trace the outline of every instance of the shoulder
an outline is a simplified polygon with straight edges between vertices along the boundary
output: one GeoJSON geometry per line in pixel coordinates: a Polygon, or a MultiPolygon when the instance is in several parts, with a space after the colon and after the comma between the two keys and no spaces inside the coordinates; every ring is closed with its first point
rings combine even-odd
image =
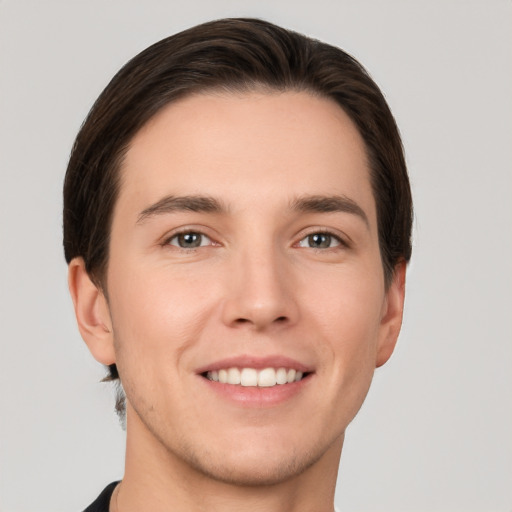
{"type": "Polygon", "coordinates": [[[93,503],[86,508],[83,512],[109,512],[109,506],[111,497],[113,492],[115,488],[119,482],[113,482],[107,486],[93,503]]]}

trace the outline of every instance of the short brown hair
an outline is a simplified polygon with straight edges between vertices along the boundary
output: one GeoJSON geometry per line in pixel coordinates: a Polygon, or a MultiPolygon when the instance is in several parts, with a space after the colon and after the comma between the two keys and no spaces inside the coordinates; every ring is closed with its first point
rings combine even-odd
{"type": "MultiPolygon", "coordinates": [[[[400,135],[391,111],[378,87],[365,70],[355,59],[340,49],[258,19],[223,19],[202,24],[167,38],[149,47],[126,64],[114,77],[96,101],[79,132],[71,153],[64,184],[64,250],[67,263],[79,256],[84,259],[86,270],[98,286],[103,286],[108,259],[110,232],[114,207],[119,191],[119,168],[132,139],[145,123],[167,104],[190,94],[216,89],[239,92],[263,88],[276,91],[304,91],[334,100],[348,115],[356,125],[365,143],[371,171],[371,183],[376,203],[380,249],[386,283],[390,283],[394,269],[399,261],[409,261],[411,253],[412,199],[400,135]]],[[[112,379],[118,377],[117,370],[113,364],[110,369],[112,379]]]]}

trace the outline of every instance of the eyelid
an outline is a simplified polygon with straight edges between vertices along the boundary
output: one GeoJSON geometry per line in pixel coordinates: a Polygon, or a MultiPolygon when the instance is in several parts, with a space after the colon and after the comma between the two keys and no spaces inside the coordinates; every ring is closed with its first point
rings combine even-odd
{"type": "Polygon", "coordinates": [[[213,237],[212,235],[206,233],[207,229],[202,226],[189,225],[185,226],[178,227],[166,233],[161,239],[158,245],[165,246],[171,246],[175,248],[190,251],[195,248],[184,248],[179,246],[175,244],[171,244],[172,240],[181,235],[192,233],[200,235],[205,238],[209,240],[209,243],[200,246],[196,248],[212,246],[216,245],[220,245],[213,237]]]}
{"type": "MultiPolygon", "coordinates": [[[[165,246],[170,246],[187,251],[191,251],[200,247],[217,246],[222,245],[211,235],[205,232],[209,230],[203,226],[188,225],[180,227],[174,229],[164,235],[161,240],[160,245],[165,246]],[[196,248],[183,248],[176,244],[170,244],[174,238],[188,233],[194,233],[200,235],[208,240],[208,243],[200,245],[196,248]]],[[[335,246],[326,248],[318,248],[318,250],[324,251],[330,249],[334,249],[337,247],[342,247],[347,248],[351,247],[352,241],[348,235],[336,229],[324,227],[317,227],[313,226],[303,230],[298,236],[298,241],[292,245],[296,247],[309,236],[316,234],[328,235],[338,242],[335,246]]]]}
{"type": "Polygon", "coordinates": [[[203,233],[195,231],[186,231],[184,232],[176,233],[168,239],[167,244],[176,247],[180,249],[185,249],[189,250],[207,246],[212,245],[212,241],[210,237],[209,237],[203,233]],[[194,234],[199,235],[202,239],[201,244],[196,247],[192,247],[188,248],[182,247],[180,245],[172,243],[172,241],[182,235],[186,235],[188,234],[194,234]],[[203,243],[206,239],[208,243],[203,243]]]}
{"type": "MultiPolygon", "coordinates": [[[[348,248],[351,247],[351,240],[349,236],[343,233],[338,230],[332,228],[320,227],[312,227],[301,233],[300,238],[294,245],[297,246],[308,237],[317,234],[327,235],[331,237],[336,240],[338,244],[332,247],[326,248],[317,248],[319,250],[326,251],[324,250],[334,249],[338,247],[348,248]]],[[[312,247],[311,247],[311,249],[316,249],[312,247]]]]}

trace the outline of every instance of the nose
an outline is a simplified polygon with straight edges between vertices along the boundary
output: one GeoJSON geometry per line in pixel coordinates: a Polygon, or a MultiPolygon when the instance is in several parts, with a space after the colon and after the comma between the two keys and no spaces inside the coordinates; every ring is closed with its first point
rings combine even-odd
{"type": "Polygon", "coordinates": [[[227,280],[227,294],[224,301],[222,315],[224,323],[231,327],[247,327],[258,331],[262,331],[293,324],[298,320],[299,310],[296,298],[293,292],[294,288],[293,274],[285,255],[272,247],[264,249],[247,251],[235,258],[237,262],[233,262],[227,280]]]}

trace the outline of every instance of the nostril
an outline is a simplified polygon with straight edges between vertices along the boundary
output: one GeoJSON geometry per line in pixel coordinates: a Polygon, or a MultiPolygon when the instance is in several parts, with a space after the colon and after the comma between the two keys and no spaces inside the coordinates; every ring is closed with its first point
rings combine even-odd
{"type": "Polygon", "coordinates": [[[260,328],[266,325],[277,324],[286,324],[289,320],[289,316],[281,315],[283,316],[276,317],[272,319],[272,316],[264,317],[265,316],[250,318],[240,317],[235,319],[232,325],[242,326],[250,324],[260,328]]]}

